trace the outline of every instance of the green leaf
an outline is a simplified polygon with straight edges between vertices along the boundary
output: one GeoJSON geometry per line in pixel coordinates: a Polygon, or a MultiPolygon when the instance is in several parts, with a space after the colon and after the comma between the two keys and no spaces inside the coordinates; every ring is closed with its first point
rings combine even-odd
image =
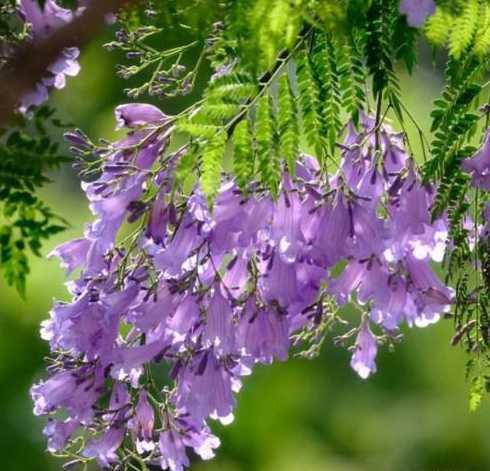
{"type": "Polygon", "coordinates": [[[201,159],[201,184],[204,195],[207,196],[210,207],[219,190],[221,182],[221,173],[227,138],[225,133],[220,131],[203,147],[201,159]]]}
{"type": "Polygon", "coordinates": [[[246,193],[248,185],[249,185],[254,175],[254,155],[252,143],[252,135],[250,121],[246,118],[239,123],[236,127],[233,136],[234,149],[233,168],[236,177],[237,183],[242,192],[246,193]]]}
{"type": "Polygon", "coordinates": [[[472,379],[471,388],[470,386],[469,408],[470,412],[476,412],[480,408],[482,400],[486,390],[486,379],[482,376],[477,376],[472,379]]]}
{"type": "Polygon", "coordinates": [[[280,180],[280,164],[274,143],[275,132],[273,118],[270,103],[270,95],[264,95],[259,99],[256,111],[255,136],[256,142],[256,159],[258,166],[257,170],[260,181],[266,189],[268,189],[274,198],[278,196],[280,180]]]}
{"type": "Polygon", "coordinates": [[[278,122],[280,149],[281,157],[285,160],[289,174],[294,177],[296,171],[296,164],[299,154],[299,134],[298,117],[296,103],[296,99],[291,88],[287,74],[283,74],[279,81],[279,101],[278,122]]]}

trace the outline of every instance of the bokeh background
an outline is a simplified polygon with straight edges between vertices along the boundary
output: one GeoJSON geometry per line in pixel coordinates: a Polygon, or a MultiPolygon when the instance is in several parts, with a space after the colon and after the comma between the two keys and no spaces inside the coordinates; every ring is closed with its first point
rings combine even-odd
{"type": "MultiPolygon", "coordinates": [[[[191,471],[490,471],[490,400],[485,401],[477,413],[468,412],[468,389],[464,376],[466,356],[460,349],[448,346],[453,329],[450,321],[441,321],[438,325],[422,330],[405,330],[405,340],[392,353],[382,349],[378,357],[378,374],[366,381],[359,379],[349,367],[349,353],[328,343],[320,357],[313,361],[294,359],[286,363],[257,368],[252,377],[246,378],[239,399],[235,423],[228,427],[213,427],[223,442],[216,459],[205,463],[196,461],[191,471]]],[[[47,353],[47,346],[38,338],[39,323],[47,317],[53,298],[67,299],[63,272],[54,260],[32,258],[26,301],[0,281],[0,471],[49,471],[62,469],[62,463],[46,454],[42,433],[43,421],[33,416],[29,392],[30,385],[43,375],[43,358],[47,353]]],[[[93,43],[83,51],[81,76],[69,81],[68,88],[52,97],[64,119],[85,130],[93,138],[114,136],[113,106],[125,101],[123,90],[127,84],[113,76],[118,57],[100,48],[109,36],[93,43]]],[[[43,190],[43,195],[56,211],[71,222],[72,227],[46,244],[44,254],[63,241],[80,235],[90,216],[75,174],[68,165],[53,177],[55,182],[43,190]]],[[[403,75],[403,99],[426,129],[431,103],[442,87],[442,74],[430,51],[421,44],[422,58],[412,77],[403,75]]],[[[171,100],[161,103],[166,112],[176,112],[193,101],[199,93],[199,89],[183,101],[171,100]]],[[[416,149],[416,133],[410,131],[416,149]]]]}

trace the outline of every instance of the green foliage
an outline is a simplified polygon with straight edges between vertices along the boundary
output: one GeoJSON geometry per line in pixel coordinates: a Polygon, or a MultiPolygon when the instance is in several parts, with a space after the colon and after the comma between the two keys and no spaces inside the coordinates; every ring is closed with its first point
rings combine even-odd
{"type": "Polygon", "coordinates": [[[255,159],[257,163],[260,184],[271,193],[273,197],[277,197],[279,192],[280,176],[280,171],[277,150],[275,144],[276,123],[271,108],[271,97],[267,94],[259,98],[256,110],[255,136],[256,146],[256,154],[255,159]]]}
{"type": "Polygon", "coordinates": [[[484,395],[486,391],[486,382],[485,377],[479,376],[474,378],[473,378],[470,391],[469,408],[471,412],[475,412],[480,406],[484,395]]]}
{"type": "Polygon", "coordinates": [[[373,95],[378,98],[380,94],[383,94],[393,108],[399,118],[402,119],[402,114],[400,102],[400,90],[397,76],[394,69],[393,60],[393,44],[395,44],[394,34],[396,30],[395,23],[398,19],[399,15],[397,9],[399,4],[390,0],[374,0],[371,5],[367,13],[366,20],[365,45],[364,52],[366,59],[366,64],[369,71],[372,76],[372,83],[373,95]]]}
{"type": "Polygon", "coordinates": [[[239,188],[244,193],[246,193],[250,182],[252,181],[254,173],[254,156],[251,127],[249,118],[243,120],[236,126],[233,138],[234,149],[233,164],[233,168],[239,188]]]}
{"type": "MultiPolygon", "coordinates": [[[[440,98],[434,102],[434,109],[431,114],[432,120],[431,130],[434,134],[434,139],[432,143],[432,157],[424,167],[426,180],[436,178],[451,185],[451,180],[455,176],[454,172],[460,172],[458,163],[462,155],[461,150],[473,131],[479,119],[479,115],[474,112],[477,100],[482,88],[480,81],[482,70],[480,62],[475,57],[468,57],[462,64],[453,59],[448,62],[447,73],[447,84],[440,98]]],[[[451,201],[440,199],[438,207],[443,208],[451,203],[451,201]]],[[[463,151],[463,155],[467,153],[463,151]]]]}
{"type": "Polygon", "coordinates": [[[342,126],[342,122],[340,113],[342,104],[341,80],[338,65],[340,63],[338,50],[340,45],[329,35],[321,34],[314,34],[314,48],[311,55],[312,61],[314,81],[317,88],[319,101],[317,111],[319,115],[321,127],[320,132],[326,142],[328,155],[332,156],[335,151],[337,138],[342,126]]]}
{"type": "Polygon", "coordinates": [[[450,53],[455,59],[459,59],[463,53],[471,44],[478,24],[479,6],[479,0],[467,0],[464,5],[460,17],[455,18],[449,37],[449,49],[450,53]]]}
{"type": "MultiPolygon", "coordinates": [[[[201,104],[190,116],[185,115],[177,124],[179,131],[189,135],[193,140],[195,148],[194,153],[200,156],[200,160],[203,164],[201,179],[205,193],[211,200],[219,187],[219,178],[226,144],[236,127],[246,115],[253,96],[257,88],[253,81],[249,80],[247,76],[242,76],[235,74],[230,74],[214,81],[206,92],[201,104]],[[221,152],[221,156],[217,155],[221,152]]],[[[245,160],[252,160],[251,153],[247,157],[240,152],[246,149],[251,152],[251,145],[244,144],[239,135],[237,141],[241,147],[235,153],[235,157],[242,160],[234,165],[235,170],[244,178],[253,174],[253,167],[251,173],[243,167],[245,160]]],[[[243,189],[247,186],[247,182],[242,179],[243,189]]],[[[181,167],[182,172],[187,167],[181,167]]]]}
{"type": "Polygon", "coordinates": [[[447,45],[451,57],[458,60],[468,54],[473,55],[481,59],[485,59],[490,52],[490,6],[487,1],[473,0],[461,2],[441,3],[436,12],[427,22],[425,29],[426,35],[428,39],[434,46],[441,47],[447,45]]]}
{"type": "Polygon", "coordinates": [[[323,127],[323,118],[321,110],[321,105],[318,87],[313,75],[312,67],[309,56],[306,52],[302,52],[298,57],[297,72],[299,95],[299,99],[301,107],[303,128],[303,133],[308,143],[314,150],[321,162],[324,163],[325,157],[325,138],[322,133],[323,127]]]}
{"type": "Polygon", "coordinates": [[[58,144],[52,142],[48,136],[45,126],[47,119],[57,125],[61,124],[52,118],[52,110],[41,108],[36,113],[32,123],[20,118],[18,126],[5,131],[0,141],[0,268],[8,284],[15,286],[21,295],[25,294],[26,277],[29,271],[28,259],[27,255],[29,250],[39,257],[42,241],[65,229],[66,223],[54,215],[48,206],[40,200],[35,191],[50,181],[46,174],[48,170],[56,169],[67,160],[58,150],[58,144]]]}
{"type": "Polygon", "coordinates": [[[210,138],[206,145],[203,149],[201,157],[201,179],[202,189],[211,204],[220,187],[222,164],[225,151],[226,139],[224,132],[220,131],[210,138]]]}
{"type": "Polygon", "coordinates": [[[351,44],[347,41],[340,45],[338,52],[340,82],[340,86],[342,93],[342,99],[345,109],[357,125],[359,118],[359,112],[365,108],[366,97],[364,88],[366,81],[366,74],[362,56],[360,52],[358,35],[354,33],[351,44]]]}
{"type": "Polygon", "coordinates": [[[485,58],[490,52],[490,5],[483,1],[480,5],[480,9],[478,19],[479,21],[475,31],[475,35],[474,46],[473,50],[476,55],[481,58],[485,58]]]}
{"type": "Polygon", "coordinates": [[[448,40],[453,22],[453,18],[451,14],[444,9],[438,7],[435,14],[428,19],[425,26],[425,33],[429,41],[434,45],[440,47],[444,46],[448,40]]]}
{"type": "Polygon", "coordinates": [[[296,162],[299,156],[299,137],[298,114],[296,102],[296,98],[292,90],[288,75],[284,73],[279,80],[279,101],[278,124],[280,148],[280,153],[286,164],[289,174],[294,176],[296,171],[296,162]]]}

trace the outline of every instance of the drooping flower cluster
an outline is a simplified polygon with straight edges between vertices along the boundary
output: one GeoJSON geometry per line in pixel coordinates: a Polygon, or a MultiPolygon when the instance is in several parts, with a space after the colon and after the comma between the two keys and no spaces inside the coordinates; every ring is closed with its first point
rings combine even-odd
{"type": "MultiPolygon", "coordinates": [[[[75,47],[71,47],[63,50],[62,54],[48,69],[45,77],[37,83],[35,89],[25,94],[22,98],[19,106],[19,110],[24,113],[34,106],[39,106],[48,100],[49,96],[49,90],[52,88],[61,89],[65,87],[66,81],[66,76],[77,76],[80,70],[80,66],[77,60],[79,55],[79,49],[75,47]]],[[[46,0],[42,10],[37,0],[17,0],[20,15],[23,20],[30,25],[32,40],[36,41],[45,37],[58,28],[72,21],[74,15],[72,11],[61,7],[53,0],[46,0]]]]}
{"type": "MultiPolygon", "coordinates": [[[[45,430],[51,451],[61,451],[80,428],[87,438],[80,460],[95,458],[105,468],[130,455],[165,469],[180,470],[189,465],[188,448],[204,459],[212,458],[219,442],[208,426],[209,417],[228,425],[233,419],[235,395],[241,387],[241,377],[249,374],[256,364],[287,360],[296,333],[313,330],[336,314],[326,309],[328,298],[342,305],[354,298],[363,311],[357,331],[351,365],[363,379],[375,371],[378,342],[373,329],[393,336],[401,324],[425,326],[438,320],[452,303],[452,291],[441,283],[431,269],[430,260],[441,261],[448,232],[443,218],[432,223],[429,211],[435,195],[432,188],[421,183],[416,168],[404,149],[402,136],[364,116],[359,130],[350,124],[344,145],[341,165],[335,175],[325,176],[312,156],[301,157],[294,177],[284,173],[278,201],[256,190],[244,197],[231,178],[224,178],[212,211],[197,185],[188,197],[178,190],[175,180],[175,166],[188,149],[171,147],[172,119],[150,105],[133,104],[117,108],[118,127],[129,129],[128,136],[98,154],[103,160],[101,175],[83,186],[96,220],[87,227],[84,237],[61,246],[54,251],[69,271],[82,270],[79,278],[68,285],[74,299],[68,304],[56,303],[41,332],[53,351],[50,377],[32,388],[36,414],[52,416],[45,430]],[[163,378],[164,365],[171,368],[167,378],[163,378]]],[[[82,152],[93,146],[79,133],[66,136],[82,152]]]]}

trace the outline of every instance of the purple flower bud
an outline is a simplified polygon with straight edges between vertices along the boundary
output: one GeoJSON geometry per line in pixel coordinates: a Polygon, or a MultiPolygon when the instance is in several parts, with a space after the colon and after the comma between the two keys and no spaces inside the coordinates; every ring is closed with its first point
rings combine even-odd
{"type": "Polygon", "coordinates": [[[130,423],[130,427],[136,435],[136,444],[138,453],[142,454],[153,450],[155,446],[153,439],[153,435],[155,416],[153,407],[149,404],[147,393],[143,390],[140,394],[138,402],[135,409],[135,416],[130,423]]]}
{"type": "Polygon", "coordinates": [[[163,122],[168,118],[164,113],[154,106],[152,105],[137,103],[130,103],[132,104],[121,105],[117,107],[115,112],[117,123],[116,129],[127,128],[132,128],[149,124],[157,124],[163,122]]]}
{"type": "Polygon", "coordinates": [[[376,372],[376,367],[375,360],[377,353],[377,342],[375,337],[370,330],[367,321],[363,321],[358,334],[354,348],[354,352],[351,361],[351,367],[357,372],[360,377],[364,379],[368,378],[371,374],[376,372]]]}

